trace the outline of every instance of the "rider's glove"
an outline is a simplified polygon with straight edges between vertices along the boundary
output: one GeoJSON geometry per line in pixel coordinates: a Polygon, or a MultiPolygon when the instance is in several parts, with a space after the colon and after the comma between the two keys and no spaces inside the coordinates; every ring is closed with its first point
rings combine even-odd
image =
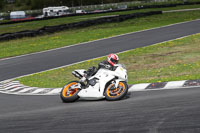
{"type": "Polygon", "coordinates": [[[80,80],[80,82],[85,82],[86,81],[86,77],[82,77],[80,80]]]}

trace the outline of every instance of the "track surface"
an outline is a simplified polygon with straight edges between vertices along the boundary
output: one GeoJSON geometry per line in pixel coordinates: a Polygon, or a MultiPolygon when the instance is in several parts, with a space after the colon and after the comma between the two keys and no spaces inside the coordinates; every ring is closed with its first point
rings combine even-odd
{"type": "Polygon", "coordinates": [[[4,60],[0,60],[0,81],[12,78],[37,72],[46,70],[81,61],[101,56],[106,55],[112,52],[121,52],[127,50],[133,49],[146,46],[165,41],[193,34],[200,32],[200,20],[195,20],[197,21],[193,21],[169,26],[150,30],[139,32],[107,39],[87,43],[66,48],[59,49],[46,52],[40,53],[4,60]]]}
{"type": "MultiPolygon", "coordinates": [[[[104,100],[98,101],[78,101],[74,103],[63,104],[58,96],[24,96],[0,94],[0,132],[5,133],[19,133],[23,132],[28,133],[53,133],[57,132],[64,133],[93,133],[97,132],[100,133],[104,132],[115,133],[127,132],[142,133],[195,133],[200,132],[200,96],[200,88],[190,88],[186,89],[167,90],[157,91],[147,91],[130,93],[126,99],[120,101],[108,102],[104,100]]],[[[140,32],[118,37],[92,42],[81,45],[35,54],[0,61],[0,81],[2,80],[49,69],[104,55],[113,52],[118,52],[145,46],[165,41],[200,32],[200,20],[190,22],[141,32],[140,32]]]]}
{"type": "Polygon", "coordinates": [[[26,96],[8,95],[0,94],[0,132],[7,133],[53,133],[57,132],[62,133],[100,133],[104,132],[115,133],[157,133],[196,133],[200,132],[200,96],[200,88],[191,88],[189,89],[166,90],[158,91],[150,91],[136,92],[129,94],[129,97],[121,101],[109,102],[104,100],[100,101],[78,101],[74,103],[62,103],[59,96],[26,96]]]}

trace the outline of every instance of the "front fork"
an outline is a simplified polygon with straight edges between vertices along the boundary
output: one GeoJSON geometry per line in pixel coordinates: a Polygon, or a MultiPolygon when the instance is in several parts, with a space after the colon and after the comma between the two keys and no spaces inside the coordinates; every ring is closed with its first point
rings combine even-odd
{"type": "Polygon", "coordinates": [[[112,83],[115,87],[116,89],[119,85],[119,82],[122,80],[116,80],[112,81],[112,83]]]}
{"type": "Polygon", "coordinates": [[[82,87],[81,88],[81,83],[77,83],[79,84],[72,85],[70,88],[70,89],[74,89],[78,88],[81,89],[82,87]]]}

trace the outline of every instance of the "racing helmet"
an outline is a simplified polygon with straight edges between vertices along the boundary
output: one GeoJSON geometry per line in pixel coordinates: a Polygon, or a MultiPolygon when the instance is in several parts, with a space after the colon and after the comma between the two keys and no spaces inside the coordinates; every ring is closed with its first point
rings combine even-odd
{"type": "Polygon", "coordinates": [[[119,58],[116,54],[109,54],[107,57],[107,62],[113,66],[115,66],[115,64],[118,64],[119,58]]]}

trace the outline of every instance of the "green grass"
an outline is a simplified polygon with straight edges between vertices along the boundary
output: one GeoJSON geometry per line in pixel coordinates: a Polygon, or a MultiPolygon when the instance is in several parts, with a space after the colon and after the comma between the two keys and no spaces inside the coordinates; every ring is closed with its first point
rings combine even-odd
{"type": "Polygon", "coordinates": [[[31,53],[52,49],[60,47],[67,46],[79,43],[84,42],[95,40],[103,38],[111,37],[116,35],[143,30],[171,24],[181,22],[188,21],[200,18],[200,12],[198,11],[191,11],[187,12],[168,13],[157,15],[144,17],[140,18],[132,19],[122,22],[118,23],[108,23],[89,27],[85,28],[76,29],[60,32],[54,34],[31,38],[26,38],[15,40],[3,42],[0,42],[0,58],[4,58],[31,53]]]}
{"type": "Polygon", "coordinates": [[[70,23],[75,22],[79,22],[85,20],[94,19],[98,17],[104,16],[117,15],[129,14],[138,12],[155,11],[161,10],[165,11],[167,10],[182,9],[197,8],[200,6],[198,5],[188,5],[184,6],[180,6],[167,8],[163,8],[147,9],[136,10],[120,12],[109,13],[99,14],[91,15],[77,16],[61,18],[46,20],[41,21],[37,21],[21,23],[5,25],[0,25],[0,34],[6,33],[10,33],[15,32],[26,30],[33,30],[38,29],[45,26],[52,26],[62,24],[70,23]]]}
{"type": "MultiPolygon", "coordinates": [[[[196,34],[180,39],[163,43],[157,44],[151,46],[140,48],[135,49],[130,51],[118,54],[120,59],[120,63],[125,64],[127,68],[128,72],[128,84],[159,82],[169,81],[184,80],[189,80],[200,79],[200,34],[196,34]]],[[[102,57],[95,59],[91,60],[81,63],[58,69],[35,74],[18,79],[21,83],[29,86],[46,87],[61,87],[65,85],[68,81],[76,80],[76,78],[72,76],[71,72],[76,69],[87,69],[92,66],[97,66],[98,63],[107,57],[102,57]]]]}

